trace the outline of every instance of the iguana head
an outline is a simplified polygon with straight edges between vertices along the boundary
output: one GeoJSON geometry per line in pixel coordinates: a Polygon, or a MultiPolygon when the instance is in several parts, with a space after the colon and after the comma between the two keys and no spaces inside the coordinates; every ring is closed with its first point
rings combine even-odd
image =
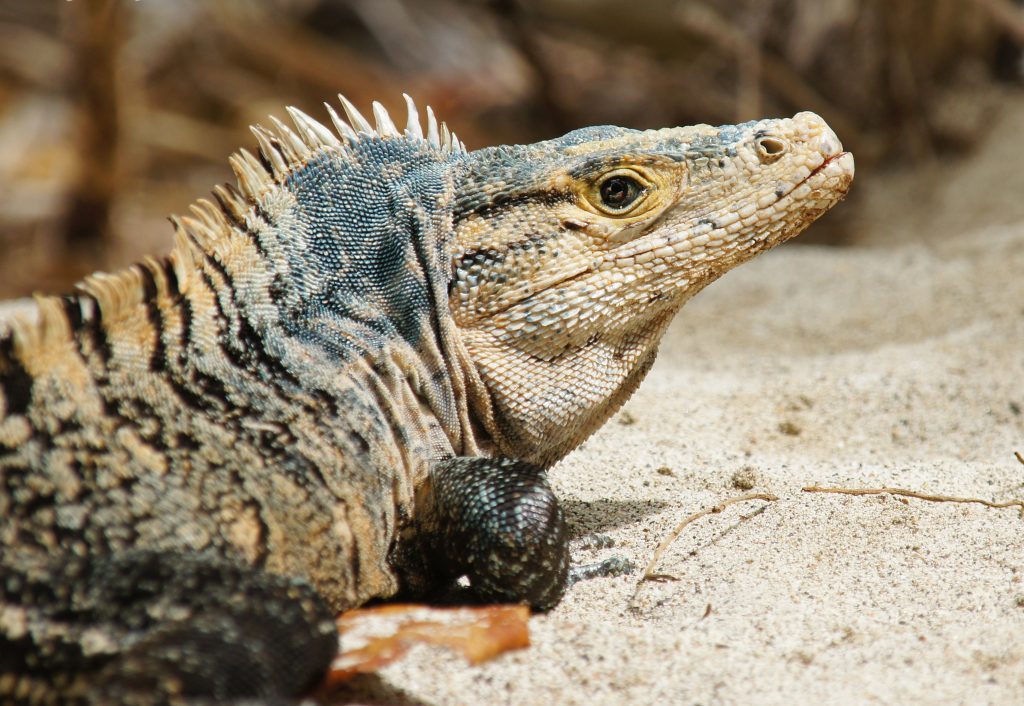
{"type": "Polygon", "coordinates": [[[830,128],[816,114],[803,112],[790,119],[756,121],[735,126],[699,126],[646,131],[609,127],[586,128],[536,145],[483,149],[464,156],[467,169],[457,181],[449,306],[465,346],[489,394],[478,414],[500,453],[547,466],[575,447],[623,404],[652,364],[659,341],[673,315],[690,297],[729,269],[796,235],[845,196],[854,175],[854,162],[830,128]]]}
{"type": "MultiPolygon", "coordinates": [[[[291,108],[295,131],[275,119],[276,130],[254,129],[260,145],[260,159],[243,150],[232,159],[240,187],[215,190],[219,208],[203,200],[179,225],[179,245],[172,256],[176,281],[185,289],[194,269],[223,261],[239,268],[238,277],[265,276],[269,281],[247,285],[247,291],[277,292],[273,305],[255,310],[277,312],[267,326],[289,321],[308,346],[311,341],[338,356],[376,355],[398,339],[415,349],[422,371],[412,374],[420,401],[433,411],[457,452],[486,451],[548,466],[579,444],[623,404],[653,363],[657,345],[673,315],[694,294],[732,267],[796,235],[845,196],[854,175],[853,159],[827,125],[813,113],[718,128],[706,125],[646,131],[609,127],[586,128],[544,143],[468,151],[427,108],[426,130],[408,96],[408,126],[401,132],[381,104],[372,106],[376,128],[342,97],[348,123],[327,106],[337,133],[291,108]],[[436,315],[446,290],[450,317],[436,315]]],[[[105,310],[112,288],[87,285],[105,310]]]]}

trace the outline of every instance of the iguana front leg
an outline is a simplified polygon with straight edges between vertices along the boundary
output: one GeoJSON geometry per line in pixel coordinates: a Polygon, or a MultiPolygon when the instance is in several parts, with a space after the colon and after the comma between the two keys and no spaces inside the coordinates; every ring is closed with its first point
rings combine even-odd
{"type": "Polygon", "coordinates": [[[434,590],[461,576],[468,577],[473,595],[484,602],[525,603],[542,612],[555,606],[565,592],[570,566],[568,534],[561,507],[539,467],[525,462],[503,458],[457,457],[435,464],[417,499],[417,522],[391,559],[402,580],[404,592],[415,596],[434,590]]]}

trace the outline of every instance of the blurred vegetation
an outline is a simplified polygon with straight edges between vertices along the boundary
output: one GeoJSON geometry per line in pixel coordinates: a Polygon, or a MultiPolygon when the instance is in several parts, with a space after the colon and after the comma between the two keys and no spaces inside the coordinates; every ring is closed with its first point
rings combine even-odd
{"type": "MultiPolygon", "coordinates": [[[[697,123],[726,123],[811,109],[823,115],[857,156],[858,170],[925,163],[967,151],[984,136],[1004,96],[1020,83],[1024,14],[1011,0],[364,0],[69,0],[0,0],[0,297],[64,288],[92,269],[121,266],[147,252],[167,250],[170,230],[162,218],[231,177],[226,158],[237,146],[253,144],[245,127],[293,105],[323,119],[322,102],[341,92],[362,107],[377,99],[402,116],[402,91],[433,107],[471,148],[503,142],[531,142],[589,124],[609,123],[641,128],[697,123]]],[[[842,241],[842,219],[832,220],[824,237],[842,241]]]]}

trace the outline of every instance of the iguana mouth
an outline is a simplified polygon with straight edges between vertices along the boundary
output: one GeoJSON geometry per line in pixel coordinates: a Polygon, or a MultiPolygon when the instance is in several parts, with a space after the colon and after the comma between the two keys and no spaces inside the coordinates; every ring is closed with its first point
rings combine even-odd
{"type": "Polygon", "coordinates": [[[847,156],[853,154],[848,151],[839,151],[825,159],[823,163],[813,170],[804,181],[819,173],[831,164],[847,156]]]}
{"type": "Polygon", "coordinates": [[[792,194],[797,189],[818,175],[828,167],[844,157],[852,154],[847,151],[839,151],[825,159],[819,166],[815,168],[805,177],[794,185],[779,197],[775,203],[792,194]]]}

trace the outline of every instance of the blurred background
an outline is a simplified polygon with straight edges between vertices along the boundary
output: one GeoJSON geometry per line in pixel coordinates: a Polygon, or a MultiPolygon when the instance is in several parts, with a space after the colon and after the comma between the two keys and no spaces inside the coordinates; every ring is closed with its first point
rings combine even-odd
{"type": "Polygon", "coordinates": [[[255,144],[246,127],[293,105],[320,119],[327,118],[321,103],[341,91],[362,108],[378,99],[404,119],[402,91],[434,109],[471,149],[497,143],[532,142],[587,125],[609,123],[638,128],[729,123],[811,109],[823,115],[857,157],[858,176],[849,200],[796,242],[878,246],[897,240],[943,238],[969,227],[1024,219],[1023,9],[1008,0],[384,0],[0,0],[0,298],[67,289],[85,273],[126,265],[146,253],[167,251],[172,238],[166,214],[181,211],[215,184],[232,179],[226,158],[236,148],[255,144]]]}

